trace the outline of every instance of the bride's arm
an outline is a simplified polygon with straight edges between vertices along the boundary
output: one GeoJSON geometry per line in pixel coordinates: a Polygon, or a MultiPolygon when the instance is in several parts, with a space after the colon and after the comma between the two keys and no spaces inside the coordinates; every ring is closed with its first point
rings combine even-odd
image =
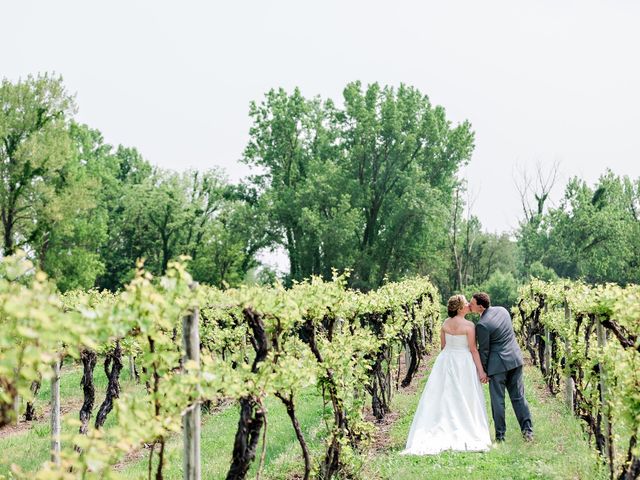
{"type": "Polygon", "coordinates": [[[441,350],[443,350],[444,349],[446,345],[446,341],[445,332],[443,326],[441,326],[441,331],[440,335],[441,343],[441,350]]]}
{"type": "Polygon", "coordinates": [[[468,328],[466,333],[468,341],[470,351],[478,373],[480,381],[484,381],[487,377],[486,373],[482,365],[479,353],[477,348],[476,343],[475,327],[471,326],[473,327],[468,328]]]}

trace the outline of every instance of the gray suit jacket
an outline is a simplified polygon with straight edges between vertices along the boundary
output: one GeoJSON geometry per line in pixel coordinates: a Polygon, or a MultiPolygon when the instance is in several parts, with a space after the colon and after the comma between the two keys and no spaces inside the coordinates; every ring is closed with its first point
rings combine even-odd
{"type": "Polygon", "coordinates": [[[492,306],[484,311],[476,326],[476,335],[481,362],[488,376],[514,369],[523,365],[523,357],[519,346],[516,340],[510,315],[505,308],[498,306],[492,306]]]}

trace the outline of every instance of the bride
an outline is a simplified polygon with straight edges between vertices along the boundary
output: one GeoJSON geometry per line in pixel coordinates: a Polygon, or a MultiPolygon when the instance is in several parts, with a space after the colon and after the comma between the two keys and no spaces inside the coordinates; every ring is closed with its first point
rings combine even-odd
{"type": "Polygon", "coordinates": [[[482,366],[476,344],[474,324],[463,317],[470,312],[469,305],[464,296],[456,294],[448,300],[448,310],[449,318],[443,324],[441,330],[441,341],[442,349],[435,362],[423,392],[411,426],[405,449],[400,454],[415,454],[419,455],[436,454],[445,450],[468,451],[488,451],[491,444],[484,396],[481,383],[487,381],[487,376],[482,366]]]}

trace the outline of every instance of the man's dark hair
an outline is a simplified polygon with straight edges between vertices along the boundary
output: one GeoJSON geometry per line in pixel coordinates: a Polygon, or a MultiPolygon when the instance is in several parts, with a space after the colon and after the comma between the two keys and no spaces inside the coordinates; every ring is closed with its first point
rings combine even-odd
{"type": "Polygon", "coordinates": [[[475,299],[477,304],[485,308],[486,309],[490,307],[491,305],[490,296],[485,292],[480,292],[472,294],[474,299],[475,299]]]}

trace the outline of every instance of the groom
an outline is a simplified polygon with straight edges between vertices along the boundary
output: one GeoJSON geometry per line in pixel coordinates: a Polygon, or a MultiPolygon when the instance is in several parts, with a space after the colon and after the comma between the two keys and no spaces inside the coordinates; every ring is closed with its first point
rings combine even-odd
{"type": "Polygon", "coordinates": [[[506,430],[505,417],[505,386],[509,394],[510,399],[525,441],[533,441],[533,430],[530,411],[524,395],[523,370],[523,361],[522,354],[515,337],[510,315],[505,308],[498,306],[491,306],[489,294],[482,292],[474,294],[470,303],[470,308],[472,312],[480,314],[480,319],[476,325],[476,335],[481,362],[489,378],[491,404],[496,436],[496,442],[503,442],[506,430]]]}

